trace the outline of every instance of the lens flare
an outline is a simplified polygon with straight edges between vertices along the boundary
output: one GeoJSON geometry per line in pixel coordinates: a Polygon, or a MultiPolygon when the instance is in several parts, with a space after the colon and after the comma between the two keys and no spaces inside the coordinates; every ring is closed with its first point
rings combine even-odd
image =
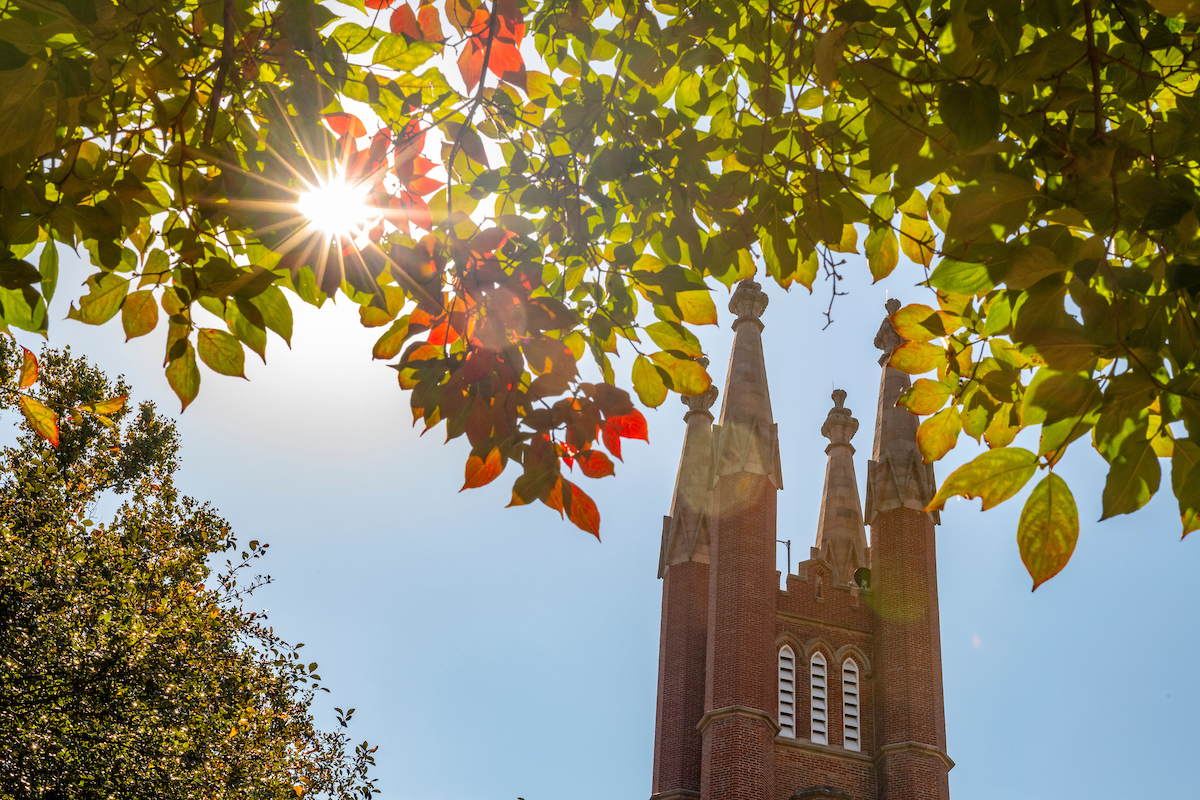
{"type": "Polygon", "coordinates": [[[322,182],[298,197],[298,210],[316,227],[333,236],[350,236],[359,231],[371,216],[371,209],[365,204],[369,188],[366,184],[350,184],[338,177],[327,182],[322,182]]]}

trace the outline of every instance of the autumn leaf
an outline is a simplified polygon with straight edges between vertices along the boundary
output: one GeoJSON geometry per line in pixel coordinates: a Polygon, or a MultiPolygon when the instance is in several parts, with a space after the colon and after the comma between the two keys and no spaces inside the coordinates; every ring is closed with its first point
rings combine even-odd
{"type": "Polygon", "coordinates": [[[389,29],[394,34],[402,34],[414,41],[421,41],[423,37],[417,19],[408,3],[401,3],[392,13],[389,20],[389,29]]]}
{"type": "Polygon", "coordinates": [[[148,290],[140,290],[132,293],[127,296],[121,308],[123,327],[126,333],[126,341],[150,333],[158,325],[159,311],[158,304],[152,292],[148,290]]]}
{"type": "Polygon", "coordinates": [[[590,478],[600,478],[614,475],[614,466],[609,458],[603,452],[588,449],[581,452],[575,457],[584,475],[590,478]]]}
{"type": "Polygon", "coordinates": [[[892,351],[888,365],[901,372],[909,374],[922,374],[932,371],[945,360],[945,350],[930,343],[909,341],[901,344],[892,351]]]}
{"type": "Polygon", "coordinates": [[[19,389],[27,389],[33,385],[38,379],[39,367],[36,356],[26,348],[22,347],[22,365],[20,370],[19,385],[19,389]]]}
{"type": "Polygon", "coordinates": [[[197,396],[201,379],[196,360],[196,351],[190,341],[184,340],[183,352],[169,361],[165,371],[168,383],[181,401],[183,411],[197,396]]]}
{"type": "MultiPolygon", "coordinates": [[[[656,408],[664,402],[668,393],[667,387],[657,368],[646,356],[639,354],[634,362],[632,378],[634,387],[641,402],[647,407],[656,408]]],[[[615,453],[619,458],[619,451],[615,453]]]]}
{"type": "Polygon", "coordinates": [[[926,342],[933,339],[946,336],[958,329],[960,325],[955,317],[943,311],[934,309],[922,304],[910,304],[900,309],[889,317],[899,337],[911,342],[926,342]]]}
{"type": "Polygon", "coordinates": [[[101,415],[109,415],[120,411],[124,406],[127,399],[127,395],[122,395],[105,400],[92,403],[88,403],[78,406],[79,410],[101,415]]]}
{"type": "Polygon", "coordinates": [[[36,434],[50,443],[53,447],[58,447],[59,441],[59,429],[58,418],[55,412],[35,398],[22,394],[18,399],[19,408],[32,429],[36,434]]]}
{"type": "Polygon", "coordinates": [[[651,359],[655,365],[662,369],[670,381],[672,389],[686,396],[693,396],[705,393],[711,385],[711,378],[703,366],[695,360],[679,358],[669,353],[659,352],[651,355],[651,359]]]}
{"type": "Polygon", "coordinates": [[[470,488],[478,488],[491,482],[503,472],[504,466],[504,460],[498,448],[493,447],[488,453],[485,459],[473,454],[468,457],[465,468],[465,482],[460,491],[470,488]]]}
{"type": "Polygon", "coordinates": [[[1023,508],[1018,526],[1017,539],[1021,557],[1033,581],[1033,590],[1062,570],[1069,560],[1077,542],[1079,531],[1078,512],[1072,495],[1065,481],[1054,473],[1049,473],[1034,489],[1023,508]]]}
{"type": "Polygon", "coordinates": [[[1034,453],[1023,448],[996,448],[977,456],[974,460],[958,468],[943,482],[942,486],[925,510],[930,511],[942,509],[949,498],[953,496],[982,499],[982,510],[987,510],[1015,495],[1035,473],[1038,459],[1034,453]]]}
{"type": "Polygon", "coordinates": [[[200,359],[211,369],[221,374],[244,378],[244,366],[245,354],[241,344],[235,337],[225,331],[209,328],[203,328],[198,331],[197,344],[200,359]]]}
{"type": "Polygon", "coordinates": [[[923,416],[935,413],[943,407],[952,394],[952,388],[942,381],[926,379],[918,379],[899,399],[897,404],[907,409],[912,413],[923,416]]]}
{"type": "Polygon", "coordinates": [[[918,448],[922,455],[924,463],[928,464],[939,460],[955,446],[962,427],[958,408],[951,406],[922,422],[917,431],[917,440],[918,448]]]}
{"type": "Polygon", "coordinates": [[[324,115],[323,119],[330,129],[339,136],[348,136],[353,139],[367,136],[367,129],[361,120],[355,115],[345,112],[332,112],[324,115]]]}

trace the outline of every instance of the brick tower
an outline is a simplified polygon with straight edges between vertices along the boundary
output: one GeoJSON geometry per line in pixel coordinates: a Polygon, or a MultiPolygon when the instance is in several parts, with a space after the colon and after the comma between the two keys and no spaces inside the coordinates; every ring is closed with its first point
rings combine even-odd
{"type": "MultiPolygon", "coordinates": [[[[868,546],[851,441],[859,426],[839,389],[821,431],[830,442],[814,547],[780,591],[775,556],[777,492],[782,489],[777,427],[773,420],[761,335],[767,298],[757,283],[743,280],[731,299],[735,337],[718,425],[711,424],[716,391],[685,400],[687,429],[670,516],[665,518],[659,572],[664,584],[652,800],[948,800],[947,772],[953,765],[946,755],[933,525],[938,516],[923,511],[935,487],[932,469],[922,463],[916,448],[916,419],[894,405],[910,379],[885,365],[882,376],[872,461],[868,463],[865,522],[871,526],[872,544],[868,546]]],[[[886,359],[900,340],[886,317],[875,342],[886,359]]]]}

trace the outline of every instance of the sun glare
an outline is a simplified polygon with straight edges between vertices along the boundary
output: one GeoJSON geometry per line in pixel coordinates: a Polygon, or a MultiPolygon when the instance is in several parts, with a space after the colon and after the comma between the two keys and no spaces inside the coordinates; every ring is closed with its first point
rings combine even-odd
{"type": "Polygon", "coordinates": [[[365,203],[369,187],[365,184],[351,185],[337,177],[327,183],[322,182],[299,196],[298,203],[299,209],[314,226],[334,236],[351,236],[359,231],[371,216],[371,211],[365,203]]]}

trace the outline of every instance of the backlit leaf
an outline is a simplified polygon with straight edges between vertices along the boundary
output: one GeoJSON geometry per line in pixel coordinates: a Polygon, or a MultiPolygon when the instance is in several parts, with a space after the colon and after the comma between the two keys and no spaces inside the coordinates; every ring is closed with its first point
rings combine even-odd
{"type": "Polygon", "coordinates": [[[868,258],[869,267],[873,278],[873,282],[877,282],[891,274],[897,265],[899,257],[899,244],[896,236],[891,228],[878,228],[870,232],[865,241],[865,251],[868,258]]]}
{"type": "Polygon", "coordinates": [[[159,307],[152,291],[147,290],[135,291],[126,297],[121,309],[122,315],[122,324],[126,334],[126,341],[149,333],[157,326],[159,307]]]}
{"type": "Polygon", "coordinates": [[[610,459],[602,452],[595,450],[586,450],[581,452],[576,456],[576,460],[585,476],[591,478],[601,478],[614,474],[614,467],[610,459]]]}
{"type": "Polygon", "coordinates": [[[683,321],[690,324],[699,325],[717,324],[717,315],[716,308],[710,293],[706,290],[689,290],[679,292],[676,297],[683,321]]]}
{"type": "Polygon", "coordinates": [[[1200,445],[1190,438],[1176,440],[1173,452],[1171,469],[1172,487],[1178,503],[1184,536],[1200,527],[1200,471],[1193,469],[1200,460],[1200,445]]]}
{"type": "Polygon", "coordinates": [[[919,379],[899,399],[898,404],[907,409],[911,412],[922,416],[932,414],[941,409],[952,394],[952,388],[943,382],[927,379],[919,379]]]}
{"type": "Polygon", "coordinates": [[[22,347],[22,365],[20,370],[19,385],[19,389],[26,389],[33,385],[38,379],[39,367],[36,356],[26,348],[22,347]]]}
{"type": "Polygon", "coordinates": [[[403,348],[405,342],[408,337],[408,329],[411,318],[407,315],[395,321],[373,346],[372,355],[374,359],[390,360],[398,355],[403,348]]]}
{"type": "Polygon", "coordinates": [[[651,355],[652,362],[665,372],[671,384],[672,389],[684,395],[693,396],[705,393],[711,385],[712,381],[706,370],[698,361],[679,358],[669,353],[659,352],[651,355]]]}
{"type": "MultiPolygon", "coordinates": [[[[662,377],[650,359],[643,355],[638,355],[634,362],[632,378],[634,387],[641,402],[648,407],[655,408],[661,405],[666,399],[668,391],[662,377]]],[[[615,453],[619,458],[619,453],[615,453]]]]}
{"type": "Polygon", "coordinates": [[[1102,520],[1137,510],[1146,504],[1158,489],[1161,473],[1158,457],[1148,439],[1141,435],[1131,435],[1123,441],[1116,456],[1110,463],[1110,467],[1102,497],[1102,520]]]}
{"type": "Polygon", "coordinates": [[[945,361],[946,355],[944,348],[925,342],[917,342],[907,341],[894,349],[891,354],[888,365],[901,372],[913,375],[926,373],[932,371],[945,361]]]}
{"type": "Polygon", "coordinates": [[[194,400],[197,395],[200,383],[200,375],[197,364],[195,349],[189,340],[184,339],[181,353],[169,361],[165,371],[168,383],[181,401],[183,411],[194,400]]]}
{"type": "Polygon", "coordinates": [[[1026,484],[1036,471],[1038,457],[1030,451],[1020,448],[1003,447],[991,450],[980,455],[970,462],[958,468],[946,480],[925,510],[929,511],[942,509],[949,497],[982,498],[982,510],[987,510],[1012,497],[1026,484]]]}
{"type": "Polygon", "coordinates": [[[27,422],[35,433],[56,448],[59,443],[59,427],[57,414],[37,399],[26,395],[20,395],[18,399],[18,405],[27,422]]]}
{"type": "Polygon", "coordinates": [[[72,306],[68,313],[68,318],[75,319],[87,324],[98,325],[108,321],[116,314],[125,298],[128,290],[129,280],[113,273],[105,272],[88,276],[86,283],[90,292],[79,300],[79,309],[72,306]]]}
{"type": "Polygon", "coordinates": [[[491,482],[503,472],[504,465],[503,458],[498,448],[494,447],[488,453],[486,458],[481,458],[473,453],[468,457],[465,468],[465,483],[460,491],[471,488],[478,488],[491,482]]]}
{"type": "Polygon", "coordinates": [[[1062,570],[1069,560],[1077,542],[1079,531],[1078,512],[1072,495],[1065,481],[1053,472],[1040,481],[1028,498],[1020,516],[1017,539],[1021,557],[1033,581],[1033,590],[1062,570]]]}
{"type": "Polygon", "coordinates": [[[684,356],[691,358],[700,358],[703,354],[699,341],[689,330],[680,324],[661,321],[645,326],[645,331],[658,346],[664,350],[678,351],[684,356]]]}
{"type": "Polygon", "coordinates": [[[244,372],[245,353],[240,342],[228,332],[210,328],[201,328],[197,337],[199,358],[210,368],[221,374],[238,377],[245,377],[244,372]]]}
{"type": "Polygon", "coordinates": [[[128,396],[122,395],[106,400],[84,404],[78,407],[80,410],[100,415],[109,415],[120,411],[124,406],[128,396]]]}
{"type": "Polygon", "coordinates": [[[1026,181],[1011,175],[997,173],[980,179],[978,183],[965,188],[953,198],[948,225],[947,237],[961,241],[986,240],[1001,238],[1030,220],[1030,205],[1041,197],[1035,188],[1026,181]]]}
{"type": "Polygon", "coordinates": [[[922,422],[917,431],[917,440],[918,448],[926,464],[939,460],[956,445],[958,436],[962,428],[959,412],[956,407],[952,406],[922,422]]]}
{"type": "Polygon", "coordinates": [[[958,329],[960,325],[955,317],[941,310],[936,310],[921,304],[910,304],[899,309],[891,318],[894,329],[905,341],[922,342],[949,335],[958,329]]]}

